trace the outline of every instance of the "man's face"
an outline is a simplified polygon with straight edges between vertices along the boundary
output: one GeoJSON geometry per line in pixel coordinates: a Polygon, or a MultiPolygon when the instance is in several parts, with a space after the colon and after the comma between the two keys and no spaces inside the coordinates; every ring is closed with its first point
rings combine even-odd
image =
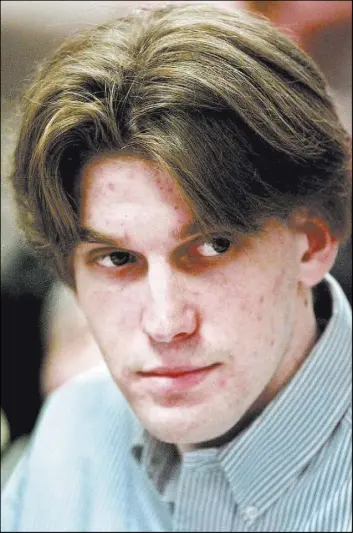
{"type": "Polygon", "coordinates": [[[144,426],[159,439],[180,444],[197,444],[215,438],[227,432],[255,405],[258,398],[285,374],[293,348],[298,311],[298,283],[299,255],[296,235],[273,218],[267,222],[262,233],[233,243],[214,234],[206,243],[194,227],[187,229],[192,222],[191,214],[168,175],[159,170],[149,162],[135,158],[103,155],[88,162],[82,171],[81,194],[81,226],[105,236],[105,240],[95,237],[95,242],[81,242],[74,252],[74,269],[78,299],[113,377],[144,426]]]}

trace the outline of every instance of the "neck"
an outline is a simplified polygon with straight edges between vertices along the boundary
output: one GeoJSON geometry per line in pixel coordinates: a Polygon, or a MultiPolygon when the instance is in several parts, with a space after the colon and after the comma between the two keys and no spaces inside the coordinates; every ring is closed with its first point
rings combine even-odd
{"type": "Polygon", "coordinates": [[[296,317],[289,344],[277,369],[273,377],[268,385],[252,407],[250,412],[261,412],[271,401],[287,384],[297,372],[303,363],[311,352],[319,337],[320,331],[315,316],[312,290],[302,290],[303,295],[298,301],[296,317]]]}

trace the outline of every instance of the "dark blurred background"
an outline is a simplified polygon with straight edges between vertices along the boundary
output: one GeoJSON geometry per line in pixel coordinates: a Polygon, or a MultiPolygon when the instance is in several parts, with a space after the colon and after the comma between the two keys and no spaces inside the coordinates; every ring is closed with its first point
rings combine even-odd
{"type": "MultiPolygon", "coordinates": [[[[13,110],[21,90],[37,62],[47,55],[68,35],[88,25],[95,25],[115,16],[121,16],[139,6],[168,2],[154,2],[122,1],[118,2],[72,1],[1,1],[1,190],[1,275],[2,320],[1,329],[1,406],[9,423],[11,441],[30,433],[37,417],[44,396],[68,377],[98,360],[96,351],[86,363],[83,358],[72,359],[80,350],[74,342],[83,323],[82,316],[77,322],[63,323],[61,319],[65,314],[78,313],[72,298],[59,296],[66,290],[54,284],[44,265],[38,263],[26,248],[16,224],[11,194],[5,180],[10,168],[16,124],[13,119],[13,110]],[[43,362],[50,352],[44,386],[40,376],[43,362]],[[48,294],[50,312],[55,319],[43,321],[43,307],[48,306],[48,294]],[[47,338],[56,339],[48,346],[47,338]]],[[[342,121],[349,133],[352,134],[351,85],[352,40],[351,1],[277,1],[247,2],[227,1],[215,3],[224,5],[230,9],[247,9],[264,14],[291,35],[317,62],[327,77],[342,121]]],[[[351,303],[351,283],[352,246],[350,240],[341,250],[332,274],[340,281],[351,303]]]]}

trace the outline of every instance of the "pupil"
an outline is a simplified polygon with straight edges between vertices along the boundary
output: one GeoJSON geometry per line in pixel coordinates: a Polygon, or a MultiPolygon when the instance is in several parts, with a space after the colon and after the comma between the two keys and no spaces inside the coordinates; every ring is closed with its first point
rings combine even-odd
{"type": "Polygon", "coordinates": [[[230,246],[230,242],[228,239],[221,237],[217,237],[213,239],[212,240],[212,246],[215,250],[218,253],[222,253],[228,250],[230,246]]]}
{"type": "Polygon", "coordinates": [[[125,264],[129,261],[129,253],[127,252],[115,252],[110,255],[110,256],[112,263],[116,266],[121,266],[125,264]]]}

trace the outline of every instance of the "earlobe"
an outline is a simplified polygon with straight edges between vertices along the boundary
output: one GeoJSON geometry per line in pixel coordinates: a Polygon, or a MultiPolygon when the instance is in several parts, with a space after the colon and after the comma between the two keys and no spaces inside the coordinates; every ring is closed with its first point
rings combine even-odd
{"type": "Polygon", "coordinates": [[[300,278],[301,282],[309,288],[318,284],[324,277],[326,273],[330,271],[335,261],[338,252],[339,242],[332,234],[327,224],[324,220],[316,218],[308,218],[301,223],[301,232],[305,238],[305,246],[301,249],[300,278]]]}

